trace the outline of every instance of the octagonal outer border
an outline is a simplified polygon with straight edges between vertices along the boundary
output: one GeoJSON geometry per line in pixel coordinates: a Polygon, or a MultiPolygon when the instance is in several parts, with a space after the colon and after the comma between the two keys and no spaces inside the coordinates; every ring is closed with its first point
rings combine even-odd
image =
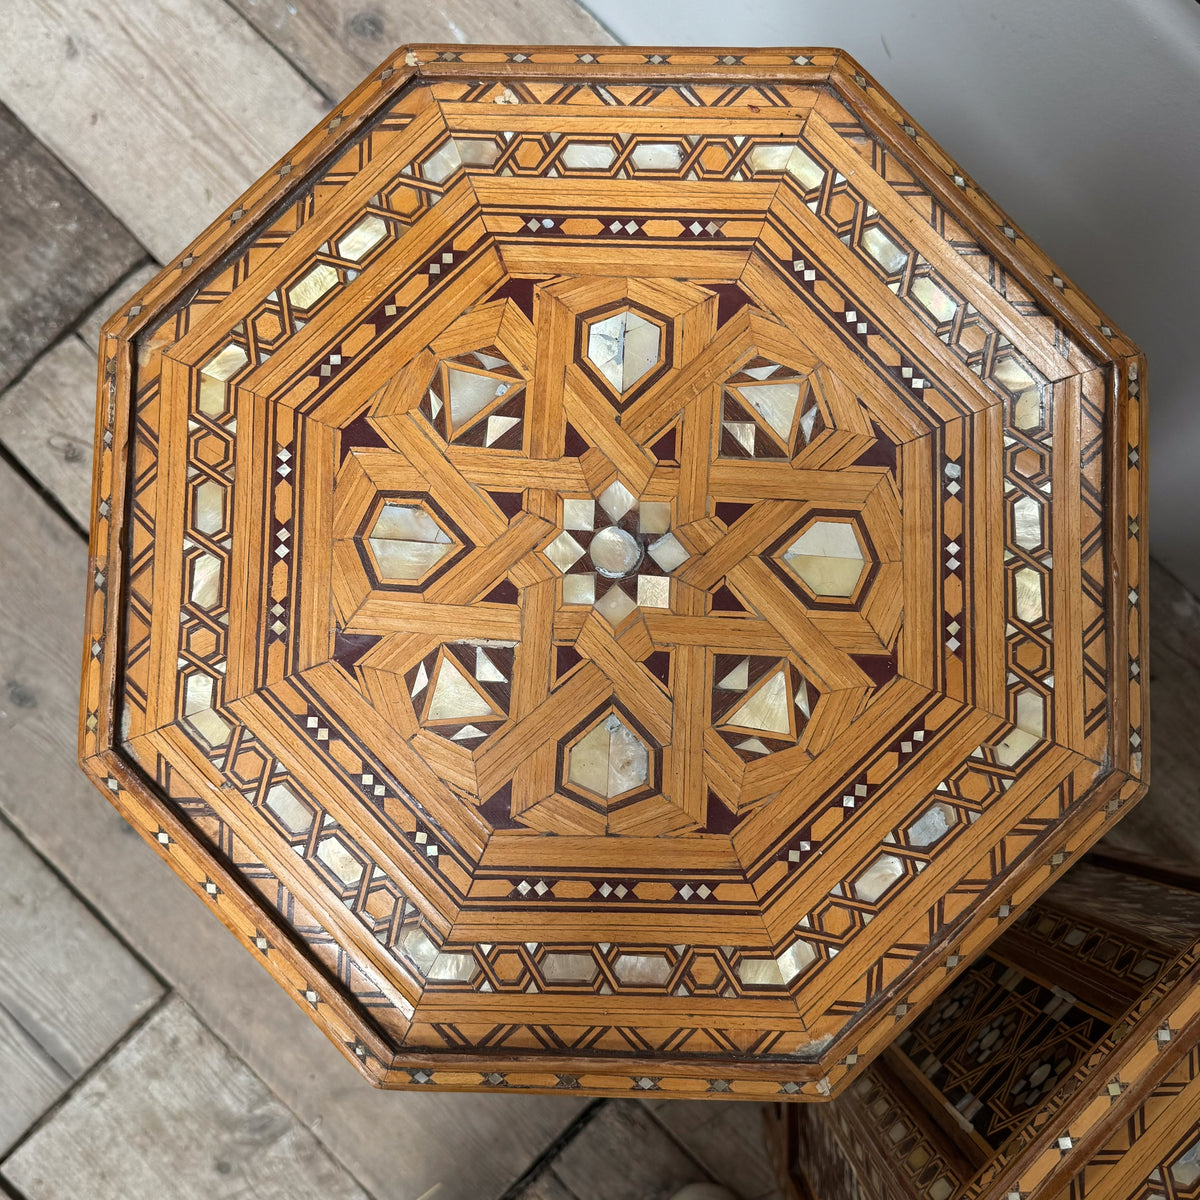
{"type": "MultiPolygon", "coordinates": [[[[412,81],[463,77],[501,79],[571,77],[602,83],[679,79],[755,83],[778,79],[829,87],[847,103],[882,147],[896,151],[940,203],[949,207],[988,251],[1016,264],[1022,284],[1105,368],[1113,413],[1105,463],[1112,496],[1107,530],[1112,556],[1108,595],[1114,627],[1108,657],[1116,681],[1144,658],[1147,634],[1146,577],[1145,360],[854,61],[838,51],[688,49],[665,55],[651,48],[544,48],[417,46],[399,50],[284,159],[268,172],[104,327],[98,391],[88,602],[80,731],[80,762],[96,784],[248,946],[265,939],[267,966],[368,1078],[383,1086],[419,1086],[413,1068],[432,1070],[443,1088],[487,1087],[475,1068],[497,1066],[468,1059],[446,1071],[447,1053],[392,1055],[387,1043],[232,871],[214,859],[201,838],[154,791],[141,772],[122,758],[111,724],[116,685],[120,606],[107,604],[108,580],[120,577],[125,553],[116,532],[124,533],[135,337],[179,304],[193,284],[234,250],[251,224],[278,210],[368,127],[376,113],[412,81]],[[1137,517],[1137,532],[1125,528],[1126,513],[1137,517]]],[[[924,1000],[994,936],[995,928],[1031,901],[1066,860],[1090,846],[1112,814],[1139,799],[1146,789],[1149,742],[1143,686],[1110,697],[1111,773],[1096,787],[1092,801],[1057,826],[1041,851],[1012,873],[1012,901],[995,913],[978,913],[954,932],[955,950],[942,973],[932,966],[896,1006],[897,1030],[924,1000]],[[1135,758],[1124,735],[1132,727],[1141,737],[1135,758]]],[[[595,1060],[595,1070],[567,1084],[549,1077],[557,1063],[515,1055],[507,1087],[554,1091],[570,1085],[589,1092],[624,1094],[645,1089],[639,1070],[661,1069],[661,1060],[595,1060]]],[[[845,1050],[852,1040],[852,1024],[819,1063],[797,1064],[784,1095],[817,1100],[841,1090],[877,1045],[845,1050]]],[[[779,1095],[780,1063],[765,1062],[740,1065],[735,1088],[715,1093],[729,1097],[779,1095]]],[[[653,1090],[698,1094],[702,1079],[654,1080],[653,1090]]]]}

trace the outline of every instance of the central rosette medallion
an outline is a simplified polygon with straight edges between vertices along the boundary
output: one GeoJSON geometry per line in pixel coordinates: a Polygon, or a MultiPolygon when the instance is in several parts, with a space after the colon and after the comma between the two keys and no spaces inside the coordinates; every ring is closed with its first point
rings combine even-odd
{"type": "Polygon", "coordinates": [[[792,330],[778,323],[734,284],[712,289],[675,280],[568,277],[538,281],[514,279],[457,317],[342,430],[334,501],[335,555],[346,583],[334,601],[355,679],[374,708],[454,795],[467,798],[497,831],[656,836],[728,831],[797,777],[894,674],[901,607],[897,447],[880,434],[863,399],[792,330]]]}
{"type": "Polygon", "coordinates": [[[614,627],[636,607],[670,609],[670,575],[691,557],[687,549],[671,531],[671,503],[646,499],[640,503],[621,482],[614,482],[596,498],[564,497],[562,501],[562,531],[547,548],[545,552],[563,574],[562,596],[565,605],[593,605],[614,627]]]}

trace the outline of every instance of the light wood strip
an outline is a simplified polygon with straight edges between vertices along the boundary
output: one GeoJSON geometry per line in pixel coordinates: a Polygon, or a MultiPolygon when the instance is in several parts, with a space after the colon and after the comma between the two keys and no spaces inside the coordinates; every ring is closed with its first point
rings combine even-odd
{"type": "Polygon", "coordinates": [[[718,460],[710,465],[708,475],[710,488],[714,497],[732,500],[790,499],[808,501],[818,495],[825,504],[862,506],[878,484],[877,478],[870,473],[813,471],[796,468],[787,463],[768,461],[756,461],[752,472],[747,471],[743,462],[732,460],[718,460]]]}
{"type": "MultiPolygon", "coordinates": [[[[852,880],[877,856],[883,837],[927,802],[928,795],[957,763],[951,742],[928,754],[919,769],[888,787],[887,802],[857,816],[853,836],[844,836],[822,850],[820,858],[806,874],[801,888],[793,886],[779,905],[773,907],[767,919],[769,927],[778,937],[827,896],[834,887],[852,880]]],[[[872,925],[878,923],[876,955],[895,941],[907,938],[914,922],[954,885],[982,868],[979,852],[989,835],[981,829],[976,837],[958,840],[920,874],[905,881],[903,903],[898,894],[875,915],[872,925]]],[[[818,1012],[837,1000],[861,973],[861,960],[839,954],[822,972],[818,983],[805,999],[806,1011],[818,1012]]],[[[995,829],[999,822],[1013,822],[1015,810],[1029,810],[1045,796],[1046,783],[1055,769],[1071,759],[1068,752],[1056,750],[1038,772],[1031,788],[1023,789],[998,808],[1006,811],[991,815],[985,830],[995,829]]],[[[962,730],[981,733],[988,728],[987,714],[965,714],[962,730]]]]}
{"type": "MultiPolygon", "coordinates": [[[[336,470],[336,434],[313,421],[303,426],[304,474],[302,481],[295,473],[288,477],[296,481],[290,489],[294,532],[290,542],[293,559],[293,589],[300,601],[295,607],[298,626],[291,632],[290,645],[294,647],[302,668],[323,661],[328,657],[331,639],[329,598],[332,592],[335,574],[333,556],[334,548],[346,544],[333,541],[334,492],[330,485],[336,470]]],[[[271,623],[261,611],[250,617],[254,621],[271,623]]],[[[273,467],[276,454],[270,453],[267,460],[273,467]]],[[[269,499],[268,506],[273,511],[277,504],[269,499]]],[[[263,525],[269,530],[270,520],[263,525]]]]}
{"type": "Polygon", "coordinates": [[[707,799],[702,775],[704,734],[709,707],[707,701],[707,652],[700,646],[678,645],[673,652],[671,678],[675,717],[672,742],[670,792],[674,804],[685,811],[700,825],[704,825],[707,799]]]}
{"type": "Polygon", "coordinates": [[[449,629],[462,638],[477,638],[516,641],[521,636],[520,615],[516,609],[465,605],[437,604],[400,598],[395,594],[374,594],[366,599],[346,622],[345,633],[373,633],[386,632],[443,634],[449,629]]]}
{"type": "MultiPolygon", "coordinates": [[[[446,458],[465,479],[477,486],[494,490],[523,490],[528,485],[530,474],[530,461],[520,458],[500,458],[473,447],[452,446],[447,449],[446,458]]],[[[537,462],[537,482],[543,490],[558,492],[587,492],[587,480],[577,458],[559,458],[548,461],[542,459],[537,462]]]]}
{"type": "MultiPolygon", "coordinates": [[[[273,569],[286,569],[270,544],[274,505],[269,488],[275,455],[270,425],[272,414],[265,402],[252,395],[238,395],[235,405],[241,433],[233,443],[234,475],[238,484],[239,503],[232,504],[232,547],[222,571],[230,625],[232,632],[225,675],[225,693],[230,696],[252,689],[259,678],[258,638],[252,633],[261,626],[265,613],[261,599],[264,589],[269,591],[273,569]]],[[[308,467],[307,483],[321,492],[329,489],[328,480],[313,473],[320,457],[318,449],[308,467]]],[[[161,594],[173,585],[169,576],[156,575],[155,615],[161,594]]],[[[323,631],[318,645],[323,649],[328,647],[328,604],[325,600],[322,616],[323,631]]],[[[329,558],[328,534],[317,555],[329,558]]],[[[169,374],[177,379],[184,374],[184,369],[174,364],[169,374]]],[[[158,529],[159,536],[171,538],[170,525],[158,529]]],[[[311,609],[313,596],[305,597],[311,609]]],[[[233,488],[229,487],[228,496],[232,502],[233,488]]],[[[164,506],[160,489],[160,513],[164,506]]],[[[163,712],[160,722],[170,719],[163,712]]],[[[172,653],[168,645],[163,653],[172,653]]]]}
{"type": "Polygon", "coordinates": [[[652,680],[650,676],[619,642],[607,622],[593,611],[588,614],[575,645],[576,649],[599,668],[609,679],[615,691],[630,708],[634,716],[645,725],[652,738],[662,747],[672,742],[672,702],[652,680]]]}
{"type": "MultiPolygon", "coordinates": [[[[334,542],[332,549],[332,571],[330,594],[331,616],[348,632],[355,632],[350,627],[360,607],[371,598],[371,582],[362,563],[357,547],[353,541],[346,539],[334,542]]],[[[311,608],[313,617],[317,617],[317,608],[320,598],[309,593],[305,598],[305,608],[311,608]]]]}
{"type": "Polygon", "coordinates": [[[861,613],[867,627],[877,640],[881,648],[865,653],[881,653],[883,648],[892,646],[896,636],[902,626],[903,610],[903,565],[898,562],[883,562],[880,566],[862,604],[861,613]]]}
{"type": "Polygon", "coordinates": [[[940,595],[940,567],[935,546],[935,532],[941,520],[931,522],[928,515],[938,510],[941,480],[937,477],[932,444],[927,439],[904,444],[898,453],[904,488],[902,513],[904,556],[902,605],[904,618],[898,645],[898,668],[904,676],[932,687],[937,669],[935,658],[927,649],[942,643],[937,626],[942,607],[940,595]]]}
{"type": "MultiPolygon", "coordinates": [[[[623,278],[628,275],[632,246],[627,244],[555,242],[497,238],[497,246],[506,271],[513,276],[546,276],[557,272],[623,278]]],[[[693,275],[715,279],[737,279],[747,265],[749,251],[736,249],[712,249],[693,246],[678,249],[658,242],[650,254],[639,259],[638,275],[649,278],[678,279],[693,275]]]]}
{"type": "Polygon", "coordinates": [[[677,448],[681,464],[674,520],[681,525],[700,519],[708,514],[709,496],[713,489],[709,450],[713,427],[711,415],[719,402],[719,389],[714,387],[699,395],[684,408],[677,438],[677,448]]]}
{"type": "Polygon", "coordinates": [[[1054,490],[1042,528],[1050,534],[1053,565],[1051,605],[1054,628],[1054,661],[1053,734],[1057,742],[1082,753],[1086,748],[1084,729],[1083,647],[1078,598],[1082,587],[1082,569],[1080,555],[1080,381],[1077,377],[1056,383],[1052,388],[1053,422],[1052,473],[1054,490]]]}
{"type": "Polygon", "coordinates": [[[733,652],[783,650],[791,644],[769,622],[749,617],[725,616],[684,616],[664,611],[648,610],[642,614],[653,641],[658,645],[691,646],[710,646],[717,650],[733,652]]]}
{"type": "MultiPolygon", "coordinates": [[[[163,405],[159,441],[158,481],[155,493],[156,549],[154,565],[154,626],[149,654],[151,686],[146,715],[148,728],[152,728],[174,719],[176,688],[178,674],[176,642],[183,581],[182,558],[182,530],[187,490],[184,447],[187,439],[188,403],[163,405]]],[[[163,390],[186,398],[189,394],[186,368],[163,358],[163,390]]]]}
{"type": "Polygon", "coordinates": [[[347,455],[346,462],[353,458],[359,464],[374,490],[379,491],[417,491],[428,490],[429,480],[398,454],[389,449],[380,450],[363,448],[353,450],[347,455]]]}
{"type": "MultiPolygon", "coordinates": [[[[684,1024],[703,1026],[706,1022],[714,1022],[725,1008],[718,998],[699,997],[615,996],[608,998],[615,1025],[630,1025],[668,1030],[678,1028],[684,1024]]],[[[746,1000],[744,1009],[728,1023],[728,1028],[768,1028],[803,1033],[803,1023],[790,999],[756,998],[746,1000]]],[[[577,996],[527,993],[520,998],[532,1022],[569,1022],[578,1002],[577,996]]],[[[450,1019],[454,998],[431,992],[423,999],[415,1021],[444,1021],[450,1019]]],[[[501,995],[484,995],[479,998],[480,1019],[490,1025],[504,1019],[503,1014],[512,1001],[510,997],[501,995]]]]}
{"type": "Polygon", "coordinates": [[[619,477],[636,497],[643,492],[657,464],[650,454],[626,433],[612,417],[597,407],[592,396],[595,388],[575,364],[568,367],[562,402],[568,419],[590,444],[606,456],[616,470],[619,477]]]}
{"type": "MultiPolygon", "coordinates": [[[[623,107],[618,116],[612,105],[602,103],[522,104],[517,112],[495,111],[477,103],[442,100],[441,107],[451,128],[457,132],[503,132],[511,130],[540,130],[551,116],[557,132],[599,139],[624,134],[652,140],[663,133],[662,115],[656,107],[623,107]]],[[[795,141],[814,102],[815,92],[792,89],[790,106],[752,107],[748,104],[703,108],[682,104],[672,113],[671,135],[728,136],[731,110],[735,112],[738,126],[747,130],[749,136],[777,142],[795,141]]]]}
{"type": "MultiPolygon", "coordinates": [[[[558,177],[554,178],[520,177],[506,178],[478,175],[472,180],[483,207],[494,211],[515,210],[562,212],[576,210],[589,215],[605,211],[626,216],[643,211],[656,215],[675,214],[691,218],[707,212],[759,213],[766,210],[777,188],[776,182],[691,181],[652,179],[629,180],[605,179],[599,193],[595,179],[558,177]]],[[[682,280],[723,277],[702,270],[687,269],[677,276],[682,280]]],[[[702,261],[710,252],[706,246],[692,245],[687,252],[699,255],[702,261]]],[[[646,264],[638,262],[636,276],[647,277],[646,264]]],[[[631,275],[628,267],[622,274],[631,275]]]]}
{"type": "Polygon", "coordinates": [[[390,671],[371,668],[360,662],[357,674],[361,676],[367,699],[382,715],[385,720],[405,739],[411,739],[418,729],[407,687],[402,676],[390,671]]]}
{"type": "Polygon", "coordinates": [[[539,543],[547,540],[554,531],[552,524],[528,513],[523,513],[490,545],[480,549],[425,588],[424,595],[429,603],[469,605],[476,597],[489,591],[506,576],[512,564],[530,554],[539,543]]]}
{"type": "Polygon", "coordinates": [[[982,421],[976,420],[969,468],[964,454],[964,470],[970,470],[974,488],[971,512],[965,517],[970,523],[968,531],[974,540],[976,558],[972,576],[969,613],[975,648],[975,705],[1000,714],[1006,711],[1006,677],[1004,655],[1007,602],[1005,594],[1005,570],[1002,545],[990,532],[1004,527],[1002,460],[991,448],[1001,443],[1003,416],[999,405],[985,413],[982,421]]]}
{"type": "Polygon", "coordinates": [[[525,755],[527,744],[538,744],[547,739],[556,737],[556,731],[564,724],[564,714],[585,715],[609,696],[612,684],[594,665],[585,664],[522,721],[507,727],[491,737],[477,753],[476,763],[479,793],[491,796],[525,755]]]}
{"type": "MultiPolygon", "coordinates": [[[[376,492],[376,486],[365,468],[363,454],[359,451],[353,451],[345,457],[338,469],[334,486],[334,499],[331,535],[336,539],[350,538],[356,535],[365,514],[376,492]]],[[[410,474],[413,480],[421,478],[415,470],[410,474]]]]}
{"type": "MultiPolygon", "coordinates": [[[[536,806],[543,803],[554,792],[557,761],[557,747],[553,743],[545,742],[534,748],[527,759],[518,766],[512,779],[510,812],[513,817],[522,816],[536,806]]],[[[597,833],[604,833],[604,818],[596,813],[597,833]]],[[[528,823],[536,827],[536,818],[530,817],[528,823]]],[[[494,834],[489,845],[497,839],[494,834]]],[[[572,805],[581,812],[580,806],[572,805]]]]}
{"type": "MultiPolygon", "coordinates": [[[[579,943],[616,942],[632,946],[665,944],[674,925],[665,920],[663,913],[623,911],[619,908],[588,904],[555,910],[555,930],[561,929],[563,944],[579,943]]],[[[493,911],[465,910],[453,931],[453,939],[465,942],[536,942],[545,934],[546,918],[544,913],[499,907],[493,911]]],[[[752,949],[766,946],[770,940],[757,916],[736,913],[708,911],[698,905],[688,913],[687,938],[703,945],[731,944],[752,949]],[[721,943],[722,936],[729,936],[732,943],[721,943]]],[[[574,996],[549,994],[542,997],[546,1017],[557,1011],[568,1027],[577,1027],[579,993],[574,996]]],[[[790,1020],[797,1012],[795,1004],[786,998],[775,1002],[781,1019],[790,1020]]],[[[735,1028],[755,1021],[743,1015],[740,1009],[737,1015],[726,1012],[726,1019],[735,1028]]],[[[631,1004],[624,1010],[635,1020],[638,1009],[631,1004]]],[[[540,866],[533,872],[539,879],[547,872],[540,866]]],[[[659,888],[664,894],[671,885],[663,883],[659,888]]],[[[537,810],[527,810],[535,819],[537,810]]],[[[673,1020],[668,1028],[678,1028],[673,1020]]],[[[593,838],[601,834],[592,829],[593,838]]],[[[620,997],[627,1003],[632,997],[620,997]]]]}
{"type": "Polygon", "coordinates": [[[757,552],[765,542],[777,536],[781,530],[800,518],[806,505],[796,500],[766,500],[757,503],[747,512],[711,547],[705,550],[702,556],[684,565],[679,572],[679,577],[694,586],[706,590],[711,588],[744,558],[757,552]]]}
{"type": "MultiPolygon", "coordinates": [[[[562,402],[567,366],[574,346],[573,332],[574,316],[555,294],[555,287],[540,288],[535,294],[533,316],[540,353],[538,367],[528,391],[526,418],[529,454],[536,459],[555,459],[563,453],[566,420],[562,402]]],[[[568,469],[574,460],[568,460],[562,465],[568,469]]]]}
{"type": "Polygon", "coordinates": [[[552,643],[554,623],[553,618],[557,594],[557,584],[552,578],[525,588],[522,594],[521,645],[514,661],[510,707],[510,716],[518,721],[534,710],[548,696],[554,651],[552,643]]]}
{"type": "Polygon", "coordinates": [[[758,560],[741,562],[729,572],[728,578],[764,618],[777,629],[821,684],[828,688],[867,686],[870,681],[845,653],[837,649],[822,635],[806,614],[800,602],[765,564],[758,560]]]}
{"type": "Polygon", "coordinates": [[[415,755],[432,770],[439,780],[452,788],[474,795],[477,787],[477,778],[468,752],[454,746],[445,739],[419,728],[410,740],[410,745],[415,755]]]}

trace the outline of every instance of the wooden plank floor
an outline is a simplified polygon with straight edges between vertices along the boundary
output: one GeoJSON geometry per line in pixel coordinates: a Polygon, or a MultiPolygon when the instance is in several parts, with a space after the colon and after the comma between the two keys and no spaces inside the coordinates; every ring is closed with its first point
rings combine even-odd
{"type": "MultiPolygon", "coordinates": [[[[775,1197],[756,1106],[381,1093],[369,1089],[291,1001],[89,785],[75,766],[76,702],[90,479],[94,362],[100,322],[402,40],[606,42],[609,35],[570,0],[448,0],[437,7],[335,0],[10,0],[0,52],[0,991],[0,1195],[29,1200],[123,1197],[372,1197],[376,1200],[602,1200],[663,1198],[685,1183],[712,1179],[753,1200],[775,1197]]],[[[1200,671],[1200,605],[1160,571],[1155,576],[1154,694],[1171,697],[1156,734],[1155,790],[1117,835],[1124,847],[1200,857],[1200,766],[1194,727],[1200,671]]]]}
{"type": "Polygon", "coordinates": [[[683,1183],[713,1179],[735,1184],[749,1200],[772,1195],[757,1110],[725,1105],[688,1118],[679,1106],[562,1098],[385,1094],[368,1088],[281,990],[85,781],[75,765],[76,702],[88,515],[96,348],[100,322],[395,46],[404,40],[606,42],[610,37],[572,0],[451,0],[438,6],[362,5],[345,0],[117,0],[99,7],[72,0],[12,0],[0,55],[0,764],[0,1196],[44,1200],[167,1197],[467,1198],[665,1196],[683,1183]]]}

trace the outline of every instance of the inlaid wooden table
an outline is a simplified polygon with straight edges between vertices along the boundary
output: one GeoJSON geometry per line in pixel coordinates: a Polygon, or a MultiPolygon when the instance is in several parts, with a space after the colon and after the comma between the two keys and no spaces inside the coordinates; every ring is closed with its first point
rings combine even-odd
{"type": "Polygon", "coordinates": [[[1073,868],[1019,919],[837,1099],[825,1106],[776,1106],[772,1134],[784,1189],[804,1200],[1192,1200],[1200,1193],[1200,876],[1164,876],[1157,866],[1099,859],[1073,868]]]}
{"type": "Polygon", "coordinates": [[[104,328],[80,755],[90,776],[368,1076],[379,1085],[822,1099],[842,1090],[1145,788],[1143,364],[1137,352],[853,61],[833,50],[679,51],[418,46],[400,51],[104,328]]]}

